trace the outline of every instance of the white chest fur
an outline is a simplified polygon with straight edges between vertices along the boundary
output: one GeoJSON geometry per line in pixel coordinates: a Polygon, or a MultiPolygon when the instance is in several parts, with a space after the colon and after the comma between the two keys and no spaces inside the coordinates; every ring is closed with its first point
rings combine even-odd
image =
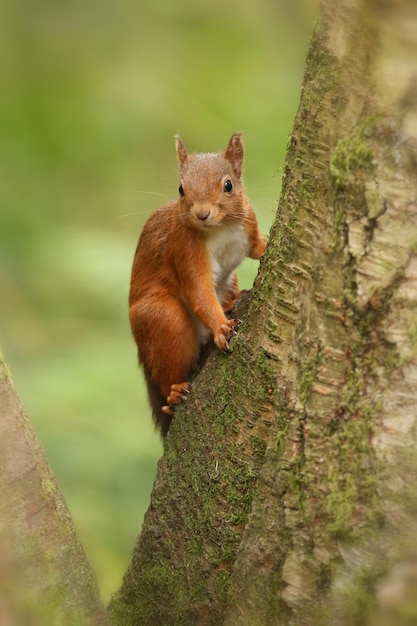
{"type": "Polygon", "coordinates": [[[222,226],[218,229],[213,229],[208,238],[207,245],[211,262],[213,280],[217,295],[221,299],[233,272],[241,262],[247,255],[249,244],[247,235],[242,224],[228,224],[222,226]]]}

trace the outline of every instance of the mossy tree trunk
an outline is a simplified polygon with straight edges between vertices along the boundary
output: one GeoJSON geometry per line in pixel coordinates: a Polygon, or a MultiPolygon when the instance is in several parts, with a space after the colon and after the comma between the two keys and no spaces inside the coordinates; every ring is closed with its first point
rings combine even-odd
{"type": "Polygon", "coordinates": [[[220,624],[235,625],[304,624],[398,624],[417,607],[407,597],[417,557],[415,508],[417,372],[417,8],[414,0],[330,0],[324,2],[308,55],[300,105],[290,141],[281,202],[247,312],[230,355],[212,353],[195,382],[187,404],[178,411],[160,461],[150,507],[122,587],[112,604],[113,619],[119,624],[220,624]]]}

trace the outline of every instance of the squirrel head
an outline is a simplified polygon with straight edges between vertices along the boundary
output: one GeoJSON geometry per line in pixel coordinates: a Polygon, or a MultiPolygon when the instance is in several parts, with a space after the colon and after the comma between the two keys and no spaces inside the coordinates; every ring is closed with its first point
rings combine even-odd
{"type": "Polygon", "coordinates": [[[242,165],[244,154],[244,147],[241,133],[234,133],[230,139],[225,151],[218,153],[189,154],[181,137],[176,135],[176,149],[180,166],[180,173],[181,179],[179,189],[181,214],[190,226],[203,230],[220,225],[224,222],[228,222],[241,219],[244,213],[244,208],[247,200],[244,192],[242,180],[242,165]]]}

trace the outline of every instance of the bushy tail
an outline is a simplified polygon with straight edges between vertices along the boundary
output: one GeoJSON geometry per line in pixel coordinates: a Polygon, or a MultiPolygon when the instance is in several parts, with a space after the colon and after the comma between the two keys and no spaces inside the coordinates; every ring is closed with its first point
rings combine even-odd
{"type": "Polygon", "coordinates": [[[148,396],[152,411],[154,421],[157,428],[160,432],[163,439],[166,437],[173,417],[162,411],[162,406],[166,405],[166,399],[161,392],[158,386],[151,380],[150,376],[146,376],[148,396]]]}

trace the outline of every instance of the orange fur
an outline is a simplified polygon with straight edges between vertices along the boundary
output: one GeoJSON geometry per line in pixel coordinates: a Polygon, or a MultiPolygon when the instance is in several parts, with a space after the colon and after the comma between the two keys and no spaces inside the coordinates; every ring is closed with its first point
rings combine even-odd
{"type": "Polygon", "coordinates": [[[212,333],[215,344],[222,350],[227,350],[238,321],[226,319],[225,312],[230,311],[240,294],[235,269],[245,255],[258,260],[265,250],[266,240],[258,228],[256,216],[243,189],[241,173],[244,150],[241,135],[237,132],[231,137],[225,153],[189,155],[180,137],[175,137],[181,176],[180,196],[154,212],[146,224],[139,239],[133,263],[129,301],[129,317],[133,335],[137,344],[139,360],[144,369],[155,420],[164,437],[167,433],[174,408],[185,396],[189,389],[188,379],[197,363],[201,347],[212,333]]]}

